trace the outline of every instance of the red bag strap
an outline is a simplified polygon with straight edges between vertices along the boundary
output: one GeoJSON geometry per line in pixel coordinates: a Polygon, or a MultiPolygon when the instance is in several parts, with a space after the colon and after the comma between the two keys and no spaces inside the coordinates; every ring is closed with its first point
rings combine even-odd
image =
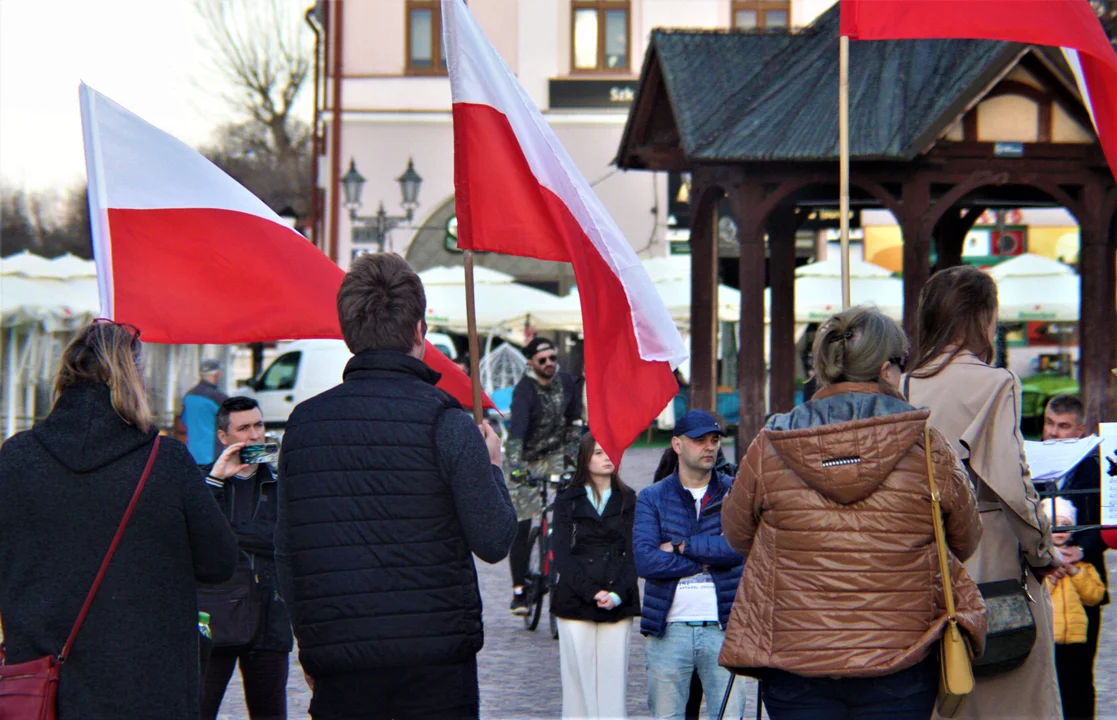
{"type": "Polygon", "coordinates": [[[59,664],[64,662],[86,617],[105,574],[108,566],[116,550],[152,469],[160,443],[160,436],[156,435],[153,446],[142,474],[128,506],[114,536],[76,621],[58,657],[59,664]]]}

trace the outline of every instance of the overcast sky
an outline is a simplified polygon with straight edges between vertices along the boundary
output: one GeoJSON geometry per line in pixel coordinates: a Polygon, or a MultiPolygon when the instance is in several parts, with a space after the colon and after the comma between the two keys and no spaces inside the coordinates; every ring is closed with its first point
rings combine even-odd
{"type": "Polygon", "coordinates": [[[208,54],[200,41],[202,25],[190,0],[0,0],[0,178],[6,183],[33,188],[66,187],[84,181],[84,161],[77,87],[82,80],[143,118],[194,146],[206,140],[214,127],[234,117],[220,97],[223,87],[210,66],[208,54]]]}

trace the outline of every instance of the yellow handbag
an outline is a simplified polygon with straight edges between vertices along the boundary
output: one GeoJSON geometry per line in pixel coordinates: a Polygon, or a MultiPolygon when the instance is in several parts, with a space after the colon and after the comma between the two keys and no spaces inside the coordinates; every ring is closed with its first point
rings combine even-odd
{"type": "Polygon", "coordinates": [[[937,713],[942,717],[951,718],[957,715],[969,694],[973,691],[975,684],[972,666],[972,651],[957,622],[949,560],[941,509],[941,495],[935,481],[931,451],[931,436],[929,424],[925,424],[924,434],[926,462],[932,502],[932,517],[948,621],[941,641],[940,652],[940,684],[937,702],[937,713]]]}

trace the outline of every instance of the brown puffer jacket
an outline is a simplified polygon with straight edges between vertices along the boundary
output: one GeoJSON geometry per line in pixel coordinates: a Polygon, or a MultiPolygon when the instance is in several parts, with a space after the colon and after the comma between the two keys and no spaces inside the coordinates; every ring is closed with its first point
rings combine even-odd
{"type": "MultiPolygon", "coordinates": [[[[887,675],[918,663],[935,646],[946,622],[933,527],[924,448],[924,426],[929,414],[882,392],[876,384],[849,384],[826,387],[809,403],[768,424],[796,428],[782,431],[765,430],[752,442],[722,512],[722,528],[730,545],[747,558],[720,656],[720,664],[742,674],[757,674],[759,668],[776,668],[803,676],[866,677],[887,675]]],[[[978,654],[984,647],[985,615],[979,591],[960,563],[976,550],[982,530],[970,482],[946,440],[932,430],[932,458],[941,495],[959,622],[978,654]]]]}

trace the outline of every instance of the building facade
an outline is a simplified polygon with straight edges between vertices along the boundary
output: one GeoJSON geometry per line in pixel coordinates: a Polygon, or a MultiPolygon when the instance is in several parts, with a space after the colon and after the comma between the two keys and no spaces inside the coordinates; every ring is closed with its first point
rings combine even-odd
{"type": "MultiPolygon", "coordinates": [[[[322,0],[307,16],[319,37],[315,79],[316,212],[310,223],[313,240],[343,268],[359,253],[380,248],[369,221],[350,221],[342,178],[352,165],[365,179],[359,216],[373,216],[382,202],[388,215],[402,216],[399,178],[410,161],[423,182],[410,220],[387,233],[383,248],[406,255],[417,269],[461,263],[455,244],[451,94],[442,48],[440,0],[322,0]]],[[[656,27],[736,28],[755,31],[807,25],[831,4],[830,0],[466,0],[481,27],[514,72],[638,253],[646,257],[667,254],[671,225],[669,186],[678,195],[680,182],[664,173],[625,173],[613,164],[636,87],[650,31],[656,27]]],[[[478,256],[478,263],[516,275],[517,279],[564,293],[573,278],[566,265],[495,256],[478,256]]]]}

